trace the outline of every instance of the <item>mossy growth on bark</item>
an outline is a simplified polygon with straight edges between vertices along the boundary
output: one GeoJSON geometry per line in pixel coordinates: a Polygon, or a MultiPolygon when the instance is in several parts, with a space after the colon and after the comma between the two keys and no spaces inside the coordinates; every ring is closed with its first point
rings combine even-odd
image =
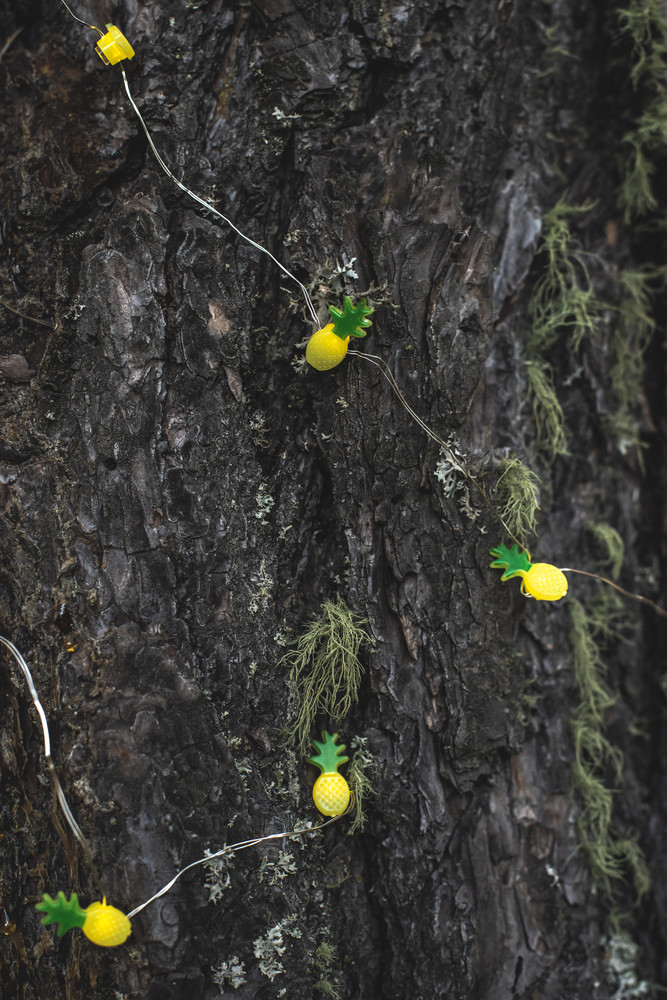
{"type": "Polygon", "coordinates": [[[334,973],[334,966],[337,958],[336,949],[326,938],[320,944],[315,953],[315,967],[320,978],[313,984],[313,989],[319,996],[330,998],[330,1000],[341,1000],[341,984],[337,982],[334,973]]]}
{"type": "Polygon", "coordinates": [[[587,523],[587,528],[600,543],[604,550],[604,554],[600,561],[600,566],[608,568],[609,575],[614,581],[618,580],[625,557],[625,546],[622,538],[618,531],[611,525],[605,522],[598,522],[592,521],[587,523]]]}
{"type": "Polygon", "coordinates": [[[611,360],[608,387],[609,403],[601,422],[622,453],[635,450],[641,460],[640,420],[643,404],[644,355],[656,328],[656,321],[652,314],[652,300],[658,285],[664,278],[663,269],[640,267],[618,271],[616,302],[604,302],[595,294],[589,266],[597,258],[584,250],[571,228],[572,216],[591,210],[591,205],[571,206],[562,198],[544,218],[543,240],[538,259],[544,262],[544,270],[534,287],[528,309],[530,328],[524,351],[526,377],[533,406],[535,450],[549,461],[569,453],[564,413],[556,390],[550,352],[562,337],[567,338],[569,349],[576,357],[585,339],[605,337],[604,348],[611,360]]]}
{"type": "Polygon", "coordinates": [[[498,478],[496,482],[495,493],[500,515],[504,524],[523,547],[527,548],[527,540],[537,532],[536,520],[537,512],[540,508],[539,499],[539,477],[515,455],[510,455],[498,463],[498,478]]]}
{"type": "Polygon", "coordinates": [[[348,771],[348,779],[354,803],[354,813],[352,822],[348,830],[348,836],[364,830],[367,822],[367,816],[365,807],[369,799],[377,797],[377,792],[368,774],[373,765],[373,759],[366,747],[366,740],[362,737],[355,737],[352,742],[352,746],[356,747],[348,771]]]}
{"type": "Polygon", "coordinates": [[[644,356],[656,328],[656,321],[652,313],[652,300],[657,282],[662,276],[654,267],[620,271],[619,278],[622,289],[622,297],[617,310],[617,318],[612,331],[609,344],[611,363],[610,375],[614,404],[603,420],[606,430],[615,441],[622,454],[633,449],[641,462],[643,444],[640,440],[640,425],[638,417],[644,398],[642,383],[644,372],[644,356]]]}
{"type": "Polygon", "coordinates": [[[579,702],[572,719],[571,726],[574,743],[573,778],[582,806],[577,825],[580,848],[585,855],[595,884],[612,903],[615,897],[615,884],[631,878],[637,902],[650,888],[650,878],[647,865],[640,847],[633,838],[617,838],[613,824],[613,802],[618,790],[607,783],[612,779],[615,786],[621,781],[624,755],[610,741],[605,733],[605,715],[617,700],[605,682],[605,670],[597,640],[599,629],[596,618],[588,615],[581,602],[570,600],[570,637],[579,702]]]}
{"type": "Polygon", "coordinates": [[[571,350],[576,354],[585,336],[594,334],[600,316],[601,304],[595,295],[584,251],[571,229],[571,216],[590,211],[591,205],[571,206],[563,196],[544,218],[542,243],[538,256],[543,263],[543,271],[534,286],[528,309],[530,328],[525,347],[526,374],[532,399],[535,425],[535,448],[549,459],[568,454],[567,439],[563,411],[554,388],[552,367],[548,357],[549,351],[563,335],[567,335],[571,350]]]}
{"type": "MultiPolygon", "coordinates": [[[[618,200],[626,224],[633,226],[634,231],[651,231],[654,241],[664,229],[664,213],[655,189],[657,178],[663,173],[667,156],[667,135],[664,122],[667,116],[667,14],[662,0],[632,0],[616,11],[620,32],[619,42],[631,45],[630,79],[633,91],[633,111],[628,115],[620,166],[621,178],[618,200]]],[[[611,358],[611,380],[615,403],[603,421],[607,432],[614,438],[621,453],[634,449],[641,464],[640,419],[644,401],[642,386],[645,352],[655,332],[656,321],[653,315],[653,301],[667,274],[665,266],[641,266],[621,271],[619,275],[622,291],[615,324],[609,343],[611,358]]]]}
{"type": "Polygon", "coordinates": [[[558,399],[553,382],[551,365],[546,362],[533,361],[526,361],[526,372],[529,390],[532,397],[535,432],[535,447],[538,452],[546,453],[549,459],[553,460],[557,455],[565,456],[569,454],[563,409],[558,399]]]}
{"type": "Polygon", "coordinates": [[[627,224],[658,210],[658,201],[654,188],[654,180],[667,150],[667,138],[664,125],[667,108],[667,18],[662,0],[632,0],[627,6],[618,9],[618,18],[622,37],[631,41],[633,61],[630,77],[634,90],[641,95],[641,111],[623,137],[624,151],[622,170],[623,177],[619,200],[627,224]]]}
{"type": "Polygon", "coordinates": [[[363,670],[359,654],[371,641],[363,626],[367,623],[367,619],[356,616],[340,596],[336,601],[325,600],[320,615],[304,629],[291,650],[280,660],[279,665],[290,666],[290,680],[296,699],[295,720],[283,730],[286,743],[295,744],[302,755],[307,753],[314,724],[318,715],[322,714],[334,723],[341,722],[357,701],[363,670]]]}
{"type": "Polygon", "coordinates": [[[583,248],[571,229],[570,220],[575,215],[590,212],[592,204],[570,205],[563,196],[546,215],[543,222],[543,235],[540,253],[544,261],[544,270],[533,289],[529,310],[531,329],[526,343],[527,355],[530,359],[543,356],[567,330],[572,350],[577,351],[584,337],[595,330],[600,304],[595,295],[583,248]]]}

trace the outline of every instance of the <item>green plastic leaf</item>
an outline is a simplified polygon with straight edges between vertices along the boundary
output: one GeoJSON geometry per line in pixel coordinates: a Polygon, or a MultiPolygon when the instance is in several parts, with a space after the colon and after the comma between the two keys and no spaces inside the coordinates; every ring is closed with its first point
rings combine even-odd
{"type": "Polygon", "coordinates": [[[502,583],[516,576],[525,574],[529,571],[532,565],[528,555],[524,550],[520,550],[516,544],[508,548],[502,542],[499,546],[490,550],[490,554],[496,557],[490,565],[493,568],[503,569],[504,572],[501,578],[502,583]]]}
{"type": "Polygon", "coordinates": [[[313,739],[313,744],[319,753],[312,757],[306,758],[308,762],[318,767],[322,773],[329,773],[336,772],[341,765],[350,759],[346,756],[341,756],[346,749],[346,745],[337,745],[338,734],[331,735],[327,731],[323,731],[322,736],[322,742],[313,739]]]}
{"type": "Polygon", "coordinates": [[[348,336],[361,338],[366,336],[365,329],[371,326],[372,322],[367,317],[374,311],[366,306],[366,301],[363,297],[355,307],[350,297],[345,296],[343,312],[334,306],[329,306],[329,310],[332,317],[334,327],[333,332],[344,341],[348,336]]]}
{"type": "Polygon", "coordinates": [[[75,927],[83,927],[87,916],[86,911],[79,906],[77,893],[72,893],[71,900],[67,900],[63,891],[59,891],[56,900],[44,892],[42,902],[37,903],[35,909],[46,914],[40,922],[44,925],[59,923],[57,933],[60,938],[69,930],[75,927]]]}

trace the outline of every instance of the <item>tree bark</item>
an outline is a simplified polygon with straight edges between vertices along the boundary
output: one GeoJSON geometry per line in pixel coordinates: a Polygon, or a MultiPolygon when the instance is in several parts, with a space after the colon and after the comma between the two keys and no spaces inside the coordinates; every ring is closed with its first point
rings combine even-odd
{"type": "MultiPolygon", "coordinates": [[[[3,55],[2,278],[0,315],[0,354],[26,358],[2,368],[0,466],[0,629],[26,655],[51,723],[54,759],[75,814],[91,843],[101,885],[52,805],[37,722],[23,679],[3,652],[2,662],[0,984],[7,997],[254,998],[332,996],[373,1000],[611,998],[617,989],[609,969],[610,902],[594,886],[576,833],[582,802],[572,782],[572,720],[577,704],[568,603],[528,602],[488,564],[503,527],[469,482],[469,513],[438,479],[439,448],[407,414],[377,368],[355,355],[325,374],[299,364],[311,329],[298,288],[265,257],[192,202],[159,169],[123,89],[119,68],[104,68],[94,53],[95,35],[55,1],[2,7],[3,55]],[[77,891],[83,906],[101,895],[128,913],[206,850],[315,821],[311,771],[280,736],[293,711],[283,654],[328,600],[339,595],[364,618],[373,639],[359,702],[337,729],[344,743],[363,737],[376,789],[365,831],[347,837],[347,818],[319,833],[235,854],[219,902],[213,903],[200,867],[136,917],[128,944],[105,952],[74,931],[59,940],[33,910],[43,892],[77,891]],[[268,966],[260,954],[274,928],[282,943],[268,966]],[[236,985],[219,970],[243,964],[236,985]]],[[[649,350],[646,470],[608,434],[611,307],[577,355],[564,337],[550,354],[569,432],[569,454],[549,462],[537,450],[523,354],[545,214],[561,198],[593,206],[571,224],[589,255],[597,295],[618,302],[618,269],[660,262],[660,237],[637,241],[618,209],[621,108],[632,111],[628,47],[615,42],[616,12],[596,2],[393,0],[109,3],[93,0],[75,14],[100,26],[114,19],[136,49],[135,59],[121,64],[160,153],[179,179],[217,207],[307,284],[320,311],[370,289],[374,324],[357,349],[384,358],[410,405],[491,489],[499,459],[514,451],[542,476],[539,534],[534,546],[542,561],[594,570],[601,551],[586,524],[605,521],[626,541],[625,586],[658,600],[667,539],[662,498],[664,359],[658,338],[649,350]]],[[[626,758],[613,811],[618,838],[639,837],[655,886],[629,929],[643,950],[640,976],[665,986],[665,816],[661,624],[655,613],[627,604],[633,638],[604,652],[615,703],[606,714],[606,734],[626,758]]],[[[600,585],[571,576],[569,593],[585,603],[600,585]]]]}

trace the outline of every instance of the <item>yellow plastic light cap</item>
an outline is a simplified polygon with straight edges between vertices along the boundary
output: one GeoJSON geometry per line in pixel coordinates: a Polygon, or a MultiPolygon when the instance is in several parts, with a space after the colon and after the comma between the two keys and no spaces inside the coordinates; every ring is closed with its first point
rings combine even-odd
{"type": "Polygon", "coordinates": [[[95,52],[99,55],[105,65],[114,65],[125,58],[129,59],[133,58],[135,54],[134,50],[128,41],[118,28],[112,24],[107,24],[107,33],[100,38],[95,48],[95,52]]]}

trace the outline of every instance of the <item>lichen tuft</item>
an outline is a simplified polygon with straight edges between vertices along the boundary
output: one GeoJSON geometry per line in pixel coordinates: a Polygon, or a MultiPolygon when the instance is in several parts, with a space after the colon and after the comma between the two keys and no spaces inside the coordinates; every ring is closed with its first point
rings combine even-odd
{"type": "Polygon", "coordinates": [[[356,616],[340,597],[335,601],[327,600],[323,603],[320,616],[306,628],[290,650],[278,663],[290,667],[290,680],[296,699],[296,711],[294,720],[284,731],[285,743],[297,745],[300,753],[305,755],[309,748],[311,732],[318,714],[324,714],[334,723],[343,719],[356,701],[364,669],[358,655],[371,641],[363,627],[368,620],[356,616]]]}

